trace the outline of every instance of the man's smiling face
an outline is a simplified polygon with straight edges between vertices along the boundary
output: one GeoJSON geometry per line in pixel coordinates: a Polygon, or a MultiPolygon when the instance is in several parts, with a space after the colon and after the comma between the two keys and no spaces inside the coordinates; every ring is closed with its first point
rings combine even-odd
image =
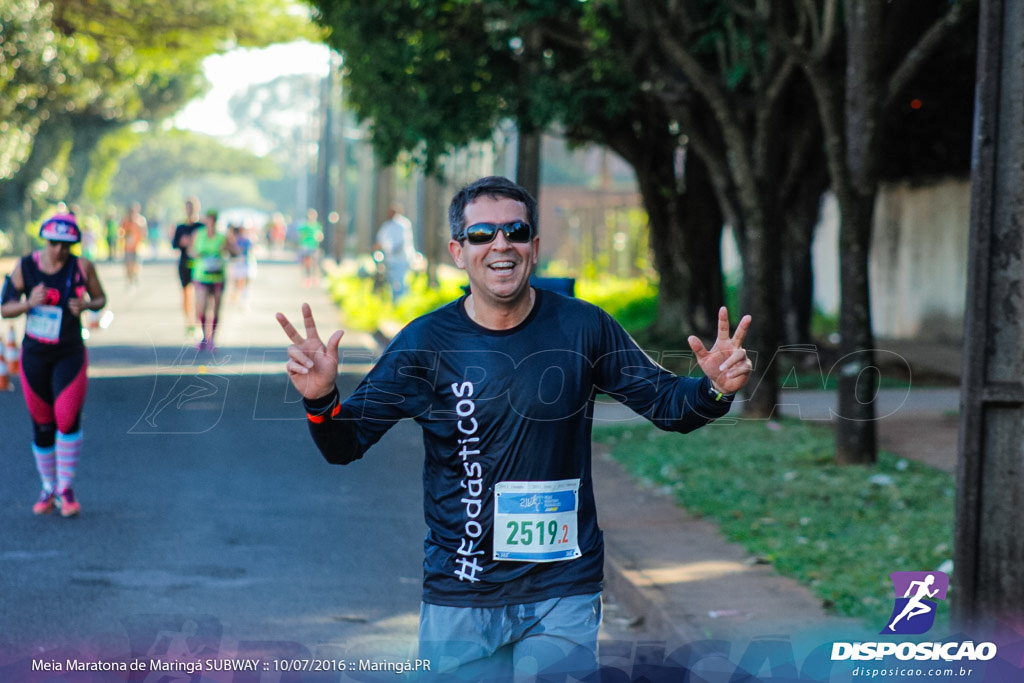
{"type": "MultiPolygon", "coordinates": [[[[509,242],[503,230],[499,230],[492,241],[486,244],[474,245],[465,240],[460,241],[452,240],[448,245],[456,265],[467,272],[474,297],[480,302],[486,305],[505,307],[516,304],[529,294],[529,279],[537,263],[539,250],[539,239],[534,230],[534,237],[525,243],[509,242]]],[[[526,208],[521,202],[507,198],[482,196],[467,205],[464,212],[466,227],[481,223],[505,224],[515,221],[528,221],[526,208]]]]}

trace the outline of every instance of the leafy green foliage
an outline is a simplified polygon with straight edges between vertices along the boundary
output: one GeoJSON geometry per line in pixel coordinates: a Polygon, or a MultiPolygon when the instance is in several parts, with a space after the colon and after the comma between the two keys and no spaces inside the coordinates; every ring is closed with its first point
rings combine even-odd
{"type": "Polygon", "coordinates": [[[330,31],[328,42],[346,58],[347,101],[362,119],[372,122],[373,148],[386,164],[405,151],[431,171],[443,154],[472,142],[490,139],[498,123],[513,119],[522,130],[537,130],[556,122],[575,128],[585,119],[591,122],[614,120],[615,130],[621,130],[622,117],[641,86],[617,44],[612,50],[606,22],[616,8],[604,2],[600,12],[588,10],[585,3],[550,0],[511,3],[501,0],[312,0],[318,22],[330,31]]]}
{"type": "Polygon", "coordinates": [[[154,0],[55,0],[52,21],[58,30],[67,35],[86,36],[109,48],[120,45],[129,53],[143,55],[147,60],[174,59],[182,52],[205,55],[221,52],[226,48],[263,46],[281,41],[282,36],[292,39],[306,38],[314,40],[318,35],[301,6],[292,0],[187,0],[171,3],[154,0]],[[130,40],[135,37],[145,38],[137,42],[130,40]]]}
{"type": "Polygon", "coordinates": [[[114,180],[118,172],[121,161],[133,151],[139,143],[139,136],[126,127],[107,134],[91,152],[91,171],[85,180],[82,200],[93,207],[101,207],[107,204],[112,192],[114,180]]]}
{"type": "Polygon", "coordinates": [[[452,148],[489,137],[498,121],[512,112],[516,99],[516,65],[508,45],[497,47],[487,33],[486,3],[432,2],[425,0],[316,0],[316,20],[330,30],[328,43],[345,56],[349,105],[362,119],[372,121],[373,147],[383,163],[391,162],[403,151],[415,153],[426,166],[452,148]]]}
{"type": "Polygon", "coordinates": [[[577,296],[598,306],[607,312],[614,318],[628,331],[637,331],[645,329],[654,323],[657,313],[657,284],[642,278],[625,279],[619,278],[606,277],[598,279],[582,279],[577,282],[577,296]]]}
{"type": "Polygon", "coordinates": [[[62,76],[60,63],[57,57],[60,39],[51,29],[49,21],[51,7],[47,4],[42,6],[36,1],[14,0],[0,0],[0,177],[9,177],[28,152],[32,136],[39,122],[39,111],[44,105],[49,92],[47,84],[57,82],[62,76]]]}
{"type": "Polygon", "coordinates": [[[596,429],[595,438],[611,446],[613,456],[639,479],[670,492],[689,512],[715,521],[729,540],[743,544],[751,554],[771,564],[781,573],[809,586],[828,609],[840,615],[864,618],[877,625],[888,616],[892,598],[888,576],[891,571],[935,569],[952,557],[955,484],[950,474],[884,453],[872,467],[841,467],[834,464],[834,435],[827,426],[795,420],[772,421],[724,419],[685,436],[660,432],[647,425],[596,429]]]}
{"type": "Polygon", "coordinates": [[[150,0],[0,0],[0,229],[16,229],[47,204],[58,200],[102,202],[96,193],[106,186],[111,173],[109,149],[92,155],[104,136],[137,121],[158,122],[177,111],[207,86],[202,73],[203,58],[236,46],[263,46],[286,38],[315,37],[319,34],[294,0],[189,0],[173,3],[150,0]],[[95,182],[87,179],[93,159],[105,164],[95,182]]]}
{"type": "Polygon", "coordinates": [[[438,276],[439,283],[438,287],[429,287],[424,275],[413,277],[408,293],[396,305],[391,298],[387,284],[382,287],[375,287],[373,277],[374,267],[372,258],[366,257],[356,265],[356,270],[341,271],[331,274],[329,281],[329,289],[332,299],[339,305],[345,329],[371,332],[391,330],[456,299],[464,293],[462,288],[468,281],[463,272],[452,269],[441,269],[438,276]]]}
{"type": "MultiPolygon", "coordinates": [[[[352,269],[331,274],[329,287],[332,297],[342,309],[342,316],[349,328],[364,331],[375,331],[404,325],[413,319],[457,298],[464,293],[462,288],[468,281],[463,271],[448,267],[439,269],[437,288],[428,287],[423,275],[415,277],[409,292],[396,307],[386,292],[375,290],[372,277],[373,261],[367,257],[352,269]]],[[[655,314],[657,290],[656,285],[646,280],[606,277],[599,280],[577,279],[575,295],[604,309],[629,331],[649,326],[655,314]]]]}

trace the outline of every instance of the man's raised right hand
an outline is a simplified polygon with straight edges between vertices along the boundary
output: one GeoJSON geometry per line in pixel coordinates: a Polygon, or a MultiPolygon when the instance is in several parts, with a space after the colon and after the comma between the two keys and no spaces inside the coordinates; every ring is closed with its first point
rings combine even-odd
{"type": "Polygon", "coordinates": [[[311,309],[307,303],[303,303],[302,308],[305,337],[301,335],[283,313],[277,313],[275,317],[292,343],[287,350],[289,359],[286,365],[286,369],[291,382],[304,398],[312,400],[328,395],[335,389],[335,383],[338,371],[338,348],[344,332],[340,330],[334,332],[325,344],[320,338],[311,309]]]}

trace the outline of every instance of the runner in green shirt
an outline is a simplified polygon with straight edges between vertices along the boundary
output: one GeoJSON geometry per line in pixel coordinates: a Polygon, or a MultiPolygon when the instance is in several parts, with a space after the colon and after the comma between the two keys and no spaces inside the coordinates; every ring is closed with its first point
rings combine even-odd
{"type": "Polygon", "coordinates": [[[308,287],[316,283],[318,272],[317,262],[320,246],[324,238],[324,232],[322,226],[319,222],[316,210],[310,209],[307,215],[307,220],[299,226],[297,231],[299,260],[301,264],[304,280],[304,286],[308,287]]]}
{"type": "Polygon", "coordinates": [[[224,288],[226,263],[225,254],[236,255],[240,252],[232,234],[217,230],[217,212],[212,210],[206,213],[205,228],[194,231],[189,251],[193,262],[192,279],[196,288],[197,312],[203,337],[198,346],[200,350],[215,351],[214,340],[224,288]]]}

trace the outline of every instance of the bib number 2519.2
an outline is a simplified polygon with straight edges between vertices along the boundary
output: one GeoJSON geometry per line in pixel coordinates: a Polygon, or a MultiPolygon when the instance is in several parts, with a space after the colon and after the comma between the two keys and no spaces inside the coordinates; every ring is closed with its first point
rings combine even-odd
{"type": "Polygon", "coordinates": [[[572,559],[581,555],[578,545],[577,520],[579,479],[550,482],[501,482],[495,486],[495,511],[494,560],[548,562],[572,559]]]}
{"type": "Polygon", "coordinates": [[[552,519],[546,523],[542,520],[534,522],[509,520],[506,524],[507,536],[507,545],[537,546],[564,544],[569,543],[569,528],[567,524],[563,524],[560,528],[556,520],[552,519]]]}

